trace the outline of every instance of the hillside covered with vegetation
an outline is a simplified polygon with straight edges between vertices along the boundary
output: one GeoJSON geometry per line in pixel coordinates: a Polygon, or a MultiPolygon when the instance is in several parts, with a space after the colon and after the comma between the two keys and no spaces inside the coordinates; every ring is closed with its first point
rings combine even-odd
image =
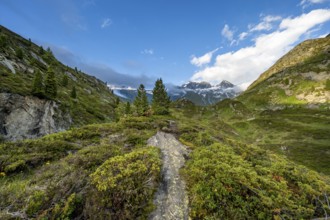
{"type": "Polygon", "coordinates": [[[251,85],[245,92],[238,97],[239,100],[253,108],[265,109],[266,108],[283,108],[286,106],[318,106],[327,108],[330,102],[330,36],[327,37],[309,40],[305,41],[298,45],[288,53],[280,59],[254,82],[251,85]]]}
{"type": "MultiPolygon", "coordinates": [[[[50,50],[45,50],[1,27],[1,92],[17,93],[26,96],[36,95],[37,73],[41,75],[42,85],[48,83],[49,72],[53,72],[57,87],[57,94],[41,89],[41,99],[53,100],[68,108],[72,113],[75,125],[89,124],[35,139],[0,143],[0,219],[147,219],[155,207],[153,199],[163,177],[161,171],[163,155],[159,147],[148,146],[147,141],[159,131],[171,133],[188,148],[184,167],[179,172],[184,179],[189,200],[189,215],[191,219],[314,219],[330,216],[330,161],[329,154],[330,132],[329,100],[315,102],[307,101],[302,104],[290,101],[297,100],[296,93],[285,93],[276,93],[287,82],[292,91],[301,91],[295,88],[306,88],[307,92],[313,84],[322,97],[327,95],[327,81],[329,80],[329,55],[323,52],[301,63],[293,62],[293,66],[283,64],[285,70],[267,75],[234,100],[227,99],[210,106],[197,106],[184,98],[171,103],[161,79],[156,80],[153,103],[149,104],[144,86],[141,83],[134,104],[118,102],[102,81],[62,65],[53,56],[50,50]],[[308,81],[295,76],[305,77],[306,74],[312,78],[308,81]],[[285,93],[285,100],[276,95],[285,93]],[[14,72],[9,65],[14,65],[14,72]],[[8,38],[9,34],[15,37],[8,38]]],[[[327,49],[329,38],[314,40],[315,46],[322,42],[327,49]]]]}
{"type": "Polygon", "coordinates": [[[64,65],[57,60],[50,49],[39,46],[29,40],[25,39],[0,25],[0,93],[9,93],[18,94],[24,96],[33,96],[56,101],[66,113],[68,111],[73,119],[73,126],[78,126],[86,124],[112,121],[115,119],[114,110],[116,106],[116,98],[108,88],[106,84],[100,80],[92,76],[85,74],[76,68],[72,68],[64,65]],[[50,89],[56,91],[47,91],[50,89]]]}
{"type": "Polygon", "coordinates": [[[251,143],[237,125],[243,118],[240,113],[231,114],[237,116],[235,123],[228,123],[229,112],[221,117],[221,110],[215,110],[198,107],[191,108],[192,104],[183,100],[172,104],[170,116],[122,116],[118,123],[90,125],[84,127],[46,136],[40,139],[0,144],[1,175],[0,180],[1,210],[0,215],[2,219],[18,218],[73,219],[89,218],[128,219],[146,218],[153,209],[152,200],[160,180],[161,154],[157,148],[147,146],[146,141],[159,130],[176,134],[179,140],[190,148],[191,152],[185,167],[181,173],[186,180],[190,206],[190,216],[194,219],[217,219],[221,218],[242,219],[248,216],[252,219],[293,218],[307,218],[321,217],[330,212],[327,202],[330,191],[329,177],[314,170],[320,170],[329,175],[328,166],[313,170],[303,165],[299,165],[273,150],[267,150],[273,145],[266,143],[262,145],[251,143]],[[175,120],[176,126],[170,125],[175,120]]]}

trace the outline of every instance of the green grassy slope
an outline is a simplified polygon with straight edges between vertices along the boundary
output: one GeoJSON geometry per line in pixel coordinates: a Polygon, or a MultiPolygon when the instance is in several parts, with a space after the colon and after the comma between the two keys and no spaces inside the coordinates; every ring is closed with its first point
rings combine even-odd
{"type": "MultiPolygon", "coordinates": [[[[296,152],[292,152],[293,157],[286,157],[272,149],[272,142],[267,142],[269,137],[273,132],[260,125],[255,124],[256,120],[265,121],[264,117],[274,118],[274,115],[260,114],[249,110],[241,103],[237,101],[225,100],[216,105],[204,108],[197,107],[193,110],[187,103],[175,104],[176,108],[172,112],[178,120],[178,135],[181,141],[191,148],[192,152],[186,166],[182,171],[187,181],[191,210],[190,214],[193,219],[310,219],[317,216],[321,216],[330,211],[329,206],[325,204],[330,192],[329,177],[318,173],[296,163],[291,160],[300,162],[330,175],[329,160],[326,156],[319,158],[325,152],[314,148],[317,153],[318,158],[306,163],[303,158],[313,157],[313,149],[307,149],[302,157],[296,158],[296,152]]],[[[314,128],[315,133],[322,134],[324,147],[330,138],[325,135],[330,129],[326,126],[327,122],[315,122],[320,128],[314,128]]],[[[287,124],[283,123],[282,127],[283,131],[277,131],[279,136],[277,141],[287,142],[286,138],[281,139],[280,135],[284,134],[287,124]]],[[[298,134],[290,139],[304,144],[304,140],[298,134]]],[[[307,136],[317,142],[320,137],[304,134],[307,136]]],[[[306,118],[302,123],[310,123],[306,118]]],[[[291,132],[300,132],[299,128],[291,132]]],[[[292,116],[292,120],[299,120],[292,116]]],[[[280,129],[280,126],[273,129],[280,129]]]]}
{"type": "Polygon", "coordinates": [[[166,118],[159,117],[145,118],[126,118],[117,123],[94,125],[90,125],[55,134],[46,136],[40,139],[22,141],[11,143],[0,144],[0,219],[24,218],[41,219],[72,219],[76,218],[93,219],[133,219],[144,218],[153,208],[152,199],[159,180],[160,168],[160,151],[153,147],[146,147],[146,142],[148,138],[155,134],[157,130],[168,125],[166,118]]]}
{"type": "Polygon", "coordinates": [[[237,134],[235,138],[245,143],[257,145],[264,149],[268,149],[279,154],[287,156],[291,160],[325,174],[330,175],[330,158],[327,156],[330,152],[330,135],[330,112],[326,109],[290,108],[274,110],[256,111],[248,108],[241,102],[233,100],[225,100],[215,105],[206,108],[203,120],[213,122],[220,121],[224,122],[232,128],[233,132],[237,134]]]}
{"type": "MultiPolygon", "coordinates": [[[[84,126],[84,127],[46,136],[40,139],[23,141],[13,143],[9,142],[0,145],[0,198],[0,219],[18,218],[47,219],[80,219],[84,218],[113,219],[145,219],[153,209],[152,200],[159,181],[161,160],[158,149],[146,146],[146,140],[160,130],[175,133],[178,138],[192,150],[182,173],[187,181],[187,188],[191,210],[189,215],[194,219],[249,219],[308,218],[321,217],[330,210],[326,203],[330,190],[328,177],[293,162],[284,157],[255,144],[246,142],[244,137],[234,124],[227,123],[226,115],[238,121],[246,116],[236,117],[231,113],[226,112],[220,115],[221,110],[224,106],[216,112],[200,107],[192,108],[191,103],[182,100],[172,104],[172,116],[122,117],[117,123],[84,126]],[[176,126],[171,123],[174,119],[176,126]]],[[[232,104],[238,108],[240,112],[245,111],[243,106],[236,102],[232,104]]],[[[249,117],[251,112],[246,112],[249,117]]]]}
{"type": "Polygon", "coordinates": [[[312,104],[328,108],[330,101],[330,37],[325,38],[316,39],[306,41],[297,46],[284,56],[269,69],[265,72],[242,94],[237,99],[240,101],[253,108],[263,108],[287,106],[307,106],[312,104]]]}
{"type": "Polygon", "coordinates": [[[55,100],[64,110],[69,111],[73,119],[73,125],[79,125],[112,121],[114,117],[115,97],[107,87],[105,83],[76,69],[73,69],[62,64],[54,57],[51,51],[45,50],[32,42],[27,40],[3,27],[0,25],[0,62],[0,92],[14,93],[26,96],[32,95],[33,78],[37,70],[41,71],[44,80],[45,82],[48,67],[52,67],[55,73],[57,84],[58,94],[55,100]],[[71,98],[71,92],[74,86],[77,92],[77,99],[71,98]],[[64,87],[63,82],[64,77],[68,77],[68,84],[64,87]],[[11,65],[14,69],[15,73],[10,69],[11,65]],[[9,66],[5,64],[5,62],[9,63],[9,66]]]}

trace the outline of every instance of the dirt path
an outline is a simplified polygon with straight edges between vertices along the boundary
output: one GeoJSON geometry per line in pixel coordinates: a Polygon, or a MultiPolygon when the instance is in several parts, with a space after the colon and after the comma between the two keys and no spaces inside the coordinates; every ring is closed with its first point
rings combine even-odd
{"type": "Polygon", "coordinates": [[[185,162],[185,158],[188,154],[187,148],[178,141],[173,135],[166,133],[162,132],[158,132],[157,134],[148,140],[148,145],[157,147],[161,149],[162,155],[163,164],[161,172],[161,177],[162,179],[154,201],[157,208],[155,211],[150,214],[149,219],[154,220],[174,220],[180,219],[184,220],[188,219],[188,198],[187,194],[185,190],[185,182],[179,174],[179,169],[183,166],[185,162]]]}

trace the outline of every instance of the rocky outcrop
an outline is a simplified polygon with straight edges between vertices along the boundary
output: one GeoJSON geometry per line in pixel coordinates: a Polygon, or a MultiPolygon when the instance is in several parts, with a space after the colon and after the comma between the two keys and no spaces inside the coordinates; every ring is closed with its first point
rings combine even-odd
{"type": "Polygon", "coordinates": [[[180,175],[179,171],[184,165],[185,161],[188,156],[189,152],[186,146],[182,145],[172,134],[162,132],[158,132],[157,134],[148,140],[148,145],[157,147],[161,149],[163,163],[161,171],[161,182],[154,201],[156,208],[149,216],[149,220],[171,220],[173,219],[188,220],[189,218],[188,196],[185,189],[185,183],[184,179],[180,175]]]}
{"type": "Polygon", "coordinates": [[[40,99],[36,97],[26,96],[22,96],[17,94],[5,93],[0,93],[0,133],[6,140],[19,140],[27,138],[36,138],[48,134],[64,130],[70,127],[72,120],[69,112],[64,112],[57,103],[53,101],[40,99]]]}

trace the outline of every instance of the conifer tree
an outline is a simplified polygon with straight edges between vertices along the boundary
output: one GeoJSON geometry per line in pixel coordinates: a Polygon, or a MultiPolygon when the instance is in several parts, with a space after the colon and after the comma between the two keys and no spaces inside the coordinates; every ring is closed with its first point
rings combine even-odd
{"type": "Polygon", "coordinates": [[[41,73],[39,70],[37,70],[34,77],[32,90],[32,94],[36,96],[41,98],[44,97],[43,88],[43,81],[41,73]]]}
{"type": "Polygon", "coordinates": [[[38,51],[40,55],[43,55],[45,51],[44,50],[42,46],[40,46],[39,49],[39,51],[38,51]]]}
{"type": "Polygon", "coordinates": [[[158,79],[155,83],[155,88],[154,86],[153,92],[152,109],[154,113],[160,115],[164,115],[169,114],[170,99],[167,93],[164,85],[162,79],[158,79]]]}
{"type": "Polygon", "coordinates": [[[116,97],[115,103],[117,107],[120,103],[120,98],[118,97],[116,97]]]}
{"type": "Polygon", "coordinates": [[[145,88],[143,84],[140,84],[140,85],[137,91],[138,92],[137,96],[134,101],[134,105],[136,106],[136,110],[138,115],[145,115],[149,107],[145,88]]]}
{"type": "Polygon", "coordinates": [[[71,92],[71,98],[76,99],[77,97],[76,88],[74,85],[71,92]]]}
{"type": "Polygon", "coordinates": [[[131,113],[131,109],[130,102],[127,102],[125,106],[125,114],[127,115],[131,113]]]}
{"type": "Polygon", "coordinates": [[[47,72],[47,75],[45,85],[45,94],[47,97],[51,99],[55,99],[57,95],[57,85],[54,72],[51,67],[50,67],[47,72]]]}
{"type": "Polygon", "coordinates": [[[68,87],[68,77],[65,73],[62,78],[62,86],[66,87],[67,85],[68,87]]]}

